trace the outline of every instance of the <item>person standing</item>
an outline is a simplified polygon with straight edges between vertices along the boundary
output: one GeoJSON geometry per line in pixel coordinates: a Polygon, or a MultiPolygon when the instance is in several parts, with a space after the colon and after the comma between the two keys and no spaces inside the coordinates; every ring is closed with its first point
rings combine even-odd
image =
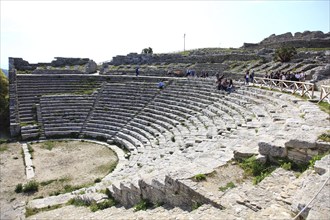
{"type": "Polygon", "coordinates": [[[137,67],[135,71],[137,77],[138,75],[139,77],[139,67],[137,67]]]}
{"type": "Polygon", "coordinates": [[[247,69],[245,76],[245,84],[248,85],[249,85],[249,72],[247,69]]]}
{"type": "Polygon", "coordinates": [[[254,71],[253,69],[250,75],[250,82],[253,83],[254,81],[254,71]]]}

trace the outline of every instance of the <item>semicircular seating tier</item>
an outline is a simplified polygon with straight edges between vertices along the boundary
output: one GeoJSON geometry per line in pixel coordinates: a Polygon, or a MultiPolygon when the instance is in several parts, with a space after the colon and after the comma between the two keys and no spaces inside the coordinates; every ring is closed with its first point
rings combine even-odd
{"type": "Polygon", "coordinates": [[[22,125],[22,138],[46,138],[69,137],[91,138],[117,144],[125,148],[131,154],[121,169],[117,169],[105,178],[112,181],[114,193],[120,194],[121,189],[138,187],[138,182],[142,179],[147,183],[154,181],[163,182],[167,175],[179,178],[190,177],[199,173],[207,173],[231,160],[235,149],[244,152],[258,154],[258,144],[262,142],[277,146],[282,146],[290,140],[297,138],[305,140],[317,137],[328,125],[324,118],[328,117],[320,112],[320,118],[315,118],[311,113],[320,111],[316,105],[287,94],[243,86],[237,87],[235,92],[228,94],[217,90],[214,79],[186,78],[172,78],[113,76],[34,76],[17,75],[17,83],[19,110],[19,118],[22,125]],[[164,81],[166,85],[164,89],[158,89],[157,85],[159,81],[164,81]]]}

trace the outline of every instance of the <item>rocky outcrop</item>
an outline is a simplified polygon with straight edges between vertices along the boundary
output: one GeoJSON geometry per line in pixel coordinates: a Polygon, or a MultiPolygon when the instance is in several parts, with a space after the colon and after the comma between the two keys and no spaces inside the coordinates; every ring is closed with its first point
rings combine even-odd
{"type": "Polygon", "coordinates": [[[19,71],[26,71],[33,74],[85,74],[95,73],[97,70],[97,65],[94,61],[87,58],[73,58],[55,57],[55,60],[49,63],[43,63],[31,64],[27,61],[26,61],[21,58],[10,58],[13,63],[13,68],[19,71]]]}
{"type": "Polygon", "coordinates": [[[284,44],[287,45],[293,46],[298,48],[302,47],[309,48],[325,48],[330,47],[330,33],[324,33],[321,31],[306,31],[302,33],[300,32],[296,32],[293,36],[291,32],[289,32],[278,35],[273,34],[263,40],[259,43],[255,44],[248,43],[244,43],[243,48],[249,49],[262,48],[264,47],[269,48],[276,48],[284,44]]]}
{"type": "Polygon", "coordinates": [[[113,57],[112,61],[103,64],[104,67],[107,67],[109,65],[131,65],[154,64],[159,64],[163,63],[167,64],[174,63],[221,63],[227,60],[238,60],[243,61],[256,60],[260,58],[257,55],[253,54],[225,53],[221,54],[191,55],[187,56],[179,54],[143,54],[131,53],[126,56],[119,56],[113,57]]]}

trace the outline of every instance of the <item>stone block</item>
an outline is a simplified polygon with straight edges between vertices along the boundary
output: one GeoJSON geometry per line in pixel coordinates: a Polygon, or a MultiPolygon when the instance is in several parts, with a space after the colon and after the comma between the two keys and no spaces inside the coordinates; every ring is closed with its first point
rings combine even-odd
{"type": "Polygon", "coordinates": [[[322,158],[322,159],[315,162],[314,169],[318,174],[322,175],[327,172],[329,171],[330,167],[330,155],[327,155],[322,158]]]}
{"type": "Polygon", "coordinates": [[[285,157],[286,155],[286,151],[284,147],[274,145],[270,143],[266,142],[259,142],[258,144],[259,148],[259,152],[261,155],[275,157],[285,157]]]}

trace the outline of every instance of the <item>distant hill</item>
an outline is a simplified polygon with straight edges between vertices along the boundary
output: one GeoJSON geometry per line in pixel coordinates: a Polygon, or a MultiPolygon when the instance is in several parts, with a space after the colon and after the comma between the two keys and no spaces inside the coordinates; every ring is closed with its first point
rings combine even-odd
{"type": "Polygon", "coordinates": [[[1,69],[4,73],[6,76],[7,78],[8,76],[8,70],[4,69],[1,69]]]}

